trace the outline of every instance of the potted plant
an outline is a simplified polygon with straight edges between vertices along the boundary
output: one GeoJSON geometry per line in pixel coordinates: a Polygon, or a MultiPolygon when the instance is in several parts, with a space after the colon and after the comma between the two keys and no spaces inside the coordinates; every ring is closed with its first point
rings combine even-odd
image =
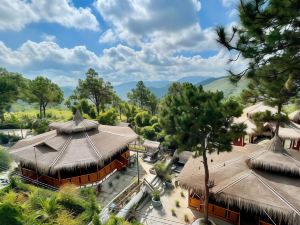
{"type": "Polygon", "coordinates": [[[166,188],[170,189],[173,188],[172,179],[171,175],[166,175],[165,178],[165,182],[166,188]]]}
{"type": "Polygon", "coordinates": [[[160,195],[160,191],[157,189],[155,189],[152,193],[152,203],[153,207],[154,207],[156,208],[161,206],[160,195]]]}
{"type": "MultiPolygon", "coordinates": [[[[193,221],[191,225],[205,225],[204,220],[204,218],[200,218],[196,219],[195,221],[193,221]]],[[[209,218],[208,223],[209,221],[209,225],[216,225],[216,223],[215,223],[211,220],[209,218]]]]}

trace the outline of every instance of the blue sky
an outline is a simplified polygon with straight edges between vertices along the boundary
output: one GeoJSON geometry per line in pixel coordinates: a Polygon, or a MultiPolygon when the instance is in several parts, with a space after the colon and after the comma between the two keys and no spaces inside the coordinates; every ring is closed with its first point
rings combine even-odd
{"type": "MultiPolygon", "coordinates": [[[[176,80],[185,76],[223,76],[229,67],[228,62],[229,53],[216,44],[214,28],[218,25],[229,27],[239,22],[236,12],[236,0],[77,0],[3,0],[0,9],[0,66],[12,71],[19,72],[30,78],[40,75],[46,76],[62,86],[72,86],[76,85],[78,78],[83,78],[86,70],[91,67],[95,68],[106,80],[115,83],[137,80],[176,80]]],[[[238,68],[244,67],[244,63],[241,59],[233,67],[238,68]]]]}

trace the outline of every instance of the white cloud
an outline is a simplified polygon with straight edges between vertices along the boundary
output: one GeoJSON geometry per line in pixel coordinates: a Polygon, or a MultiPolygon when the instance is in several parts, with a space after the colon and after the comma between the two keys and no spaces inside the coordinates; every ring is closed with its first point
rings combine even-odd
{"type": "Polygon", "coordinates": [[[71,0],[34,0],[30,1],[22,0],[2,0],[0,6],[0,30],[11,30],[18,31],[24,28],[28,24],[37,22],[44,21],[51,23],[56,23],[69,28],[96,30],[99,30],[99,26],[98,22],[96,18],[91,12],[90,8],[77,8],[73,6],[71,0]]]}
{"type": "Polygon", "coordinates": [[[118,38],[117,37],[117,36],[112,29],[109,29],[103,33],[99,39],[99,42],[102,43],[112,43],[116,42],[118,38]]]}
{"type": "MultiPolygon", "coordinates": [[[[28,41],[24,43],[18,48],[14,50],[7,47],[4,43],[0,41],[0,65],[12,71],[18,71],[33,76],[43,74],[53,79],[61,85],[72,85],[76,84],[78,78],[83,77],[86,70],[90,67],[94,68],[107,80],[114,82],[122,82],[130,80],[150,80],[167,79],[174,80],[183,76],[198,75],[202,75],[221,76],[226,75],[225,69],[229,68],[228,61],[229,56],[225,50],[221,50],[214,56],[208,58],[204,58],[198,55],[189,57],[180,55],[176,56],[169,56],[162,54],[155,49],[148,47],[138,50],[119,44],[117,46],[105,49],[101,55],[98,55],[88,49],[84,46],[76,46],[72,48],[63,48],[53,42],[36,42],[28,41]]],[[[242,59],[235,63],[235,68],[240,69],[246,64],[242,59]]]]}
{"type": "Polygon", "coordinates": [[[236,0],[221,0],[223,5],[223,6],[228,7],[232,5],[234,5],[238,3],[240,1],[236,0]]]}
{"type": "Polygon", "coordinates": [[[190,34],[197,36],[201,39],[202,32],[198,22],[198,13],[202,7],[198,0],[173,0],[170,5],[170,1],[164,0],[150,1],[152,0],[125,0],[121,1],[115,0],[97,0],[94,5],[107,23],[112,25],[108,34],[113,34],[117,36],[119,40],[123,41],[131,46],[136,46],[140,47],[145,44],[149,45],[152,44],[152,47],[163,47],[166,43],[165,38],[177,44],[178,48],[181,48],[180,44],[183,43],[183,48],[187,48],[187,35],[190,34]]]}
{"type": "Polygon", "coordinates": [[[28,41],[22,44],[18,49],[14,50],[7,47],[4,43],[0,41],[0,65],[5,67],[18,69],[24,71],[35,71],[51,69],[57,69],[74,70],[86,68],[99,64],[99,60],[98,56],[94,53],[90,51],[84,46],[76,46],[73,48],[62,48],[54,42],[45,41],[37,43],[36,42],[28,41]]]}
{"type": "Polygon", "coordinates": [[[54,35],[44,33],[44,34],[41,35],[41,37],[43,41],[54,42],[56,41],[56,36],[54,35]]]}

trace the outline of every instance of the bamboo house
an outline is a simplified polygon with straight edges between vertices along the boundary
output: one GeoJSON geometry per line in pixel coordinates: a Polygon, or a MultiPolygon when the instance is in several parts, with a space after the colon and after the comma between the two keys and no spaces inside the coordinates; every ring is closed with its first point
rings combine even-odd
{"type": "Polygon", "coordinates": [[[97,182],[102,180],[114,171],[122,169],[128,165],[130,155],[128,145],[132,142],[137,139],[137,135],[131,128],[127,127],[100,125],[95,121],[83,119],[79,111],[75,115],[72,121],[57,123],[57,122],[50,124],[51,131],[29,138],[21,140],[14,145],[10,150],[11,155],[18,162],[21,173],[25,176],[57,187],[67,183],[72,183],[76,185],[84,185],[97,182]]]}
{"type": "MultiPolygon", "coordinates": [[[[244,224],[246,221],[250,224],[267,225],[293,225],[300,224],[300,155],[298,151],[286,150],[282,147],[281,141],[279,137],[274,137],[269,144],[265,145],[248,144],[244,147],[234,146],[233,151],[210,155],[208,160],[210,173],[209,184],[210,189],[209,202],[209,214],[236,225],[244,224]]],[[[204,172],[203,165],[200,158],[195,158],[191,157],[183,169],[179,176],[179,184],[183,187],[189,190],[188,205],[193,210],[204,211],[204,172]]]]}

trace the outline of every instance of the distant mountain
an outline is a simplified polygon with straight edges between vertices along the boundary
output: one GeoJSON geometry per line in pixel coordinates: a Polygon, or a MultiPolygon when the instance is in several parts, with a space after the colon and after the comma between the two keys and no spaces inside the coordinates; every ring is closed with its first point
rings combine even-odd
{"type": "MultiPolygon", "coordinates": [[[[167,93],[168,89],[173,81],[170,81],[165,80],[161,81],[144,81],[145,85],[159,98],[163,97],[166,93],[167,93]]],[[[114,89],[119,96],[126,101],[127,97],[127,93],[131,91],[132,89],[136,87],[136,85],[137,81],[131,81],[133,82],[128,82],[124,83],[114,86],[114,89]]],[[[182,83],[187,82],[195,84],[208,83],[218,78],[216,78],[209,76],[191,76],[187,77],[184,77],[176,81],[182,83]]]]}
{"type": "Polygon", "coordinates": [[[210,79],[214,79],[214,77],[208,76],[189,76],[181,78],[178,80],[176,81],[182,83],[186,82],[194,84],[198,84],[206,80],[210,79]]]}
{"type": "Polygon", "coordinates": [[[204,80],[201,82],[197,83],[197,85],[201,85],[204,86],[209,84],[217,80],[224,78],[225,77],[212,77],[210,78],[209,78],[205,80],[204,80]]]}
{"type": "MultiPolygon", "coordinates": [[[[157,95],[157,97],[161,97],[163,94],[165,88],[168,89],[169,85],[173,82],[169,81],[166,81],[144,81],[144,83],[153,93],[157,95]]],[[[125,100],[127,99],[127,93],[129,92],[136,87],[137,81],[134,81],[130,82],[124,83],[114,86],[114,89],[119,96],[121,98],[125,100]]]]}
{"type": "Polygon", "coordinates": [[[231,83],[228,77],[221,77],[223,78],[216,79],[213,81],[203,86],[205,90],[215,91],[220,90],[218,91],[223,91],[225,97],[226,96],[235,96],[239,95],[242,91],[242,90],[246,88],[250,80],[244,79],[241,80],[236,84],[231,83]]]}
{"type": "MultiPolygon", "coordinates": [[[[208,90],[222,90],[225,95],[232,95],[232,93],[239,92],[240,84],[236,87],[232,84],[224,77],[219,77],[219,78],[208,76],[190,76],[181,78],[176,81],[182,83],[187,82],[192,83],[195,85],[200,85],[204,86],[208,90]]],[[[145,85],[159,98],[162,98],[167,92],[169,88],[173,81],[164,80],[160,81],[144,81],[145,85]]],[[[131,91],[132,89],[136,87],[137,81],[132,81],[130,82],[122,83],[113,87],[116,92],[122,99],[127,100],[127,93],[131,91]]],[[[65,98],[69,97],[74,91],[75,87],[69,86],[62,86],[63,93],[65,98]]]]}

